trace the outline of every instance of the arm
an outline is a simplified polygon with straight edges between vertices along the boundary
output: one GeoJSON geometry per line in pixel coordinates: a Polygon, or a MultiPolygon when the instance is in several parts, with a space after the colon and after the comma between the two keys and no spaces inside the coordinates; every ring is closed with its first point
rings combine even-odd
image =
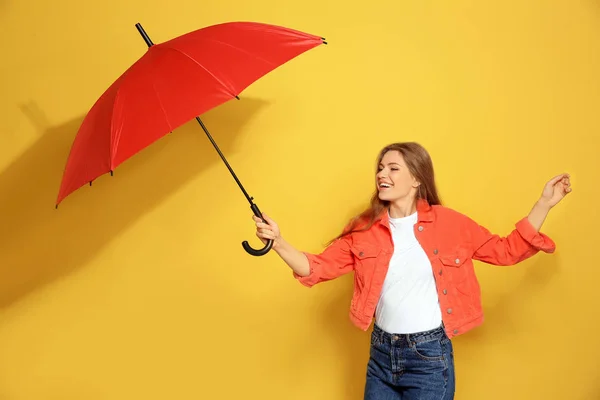
{"type": "Polygon", "coordinates": [[[555,243],[547,236],[540,232],[542,226],[551,208],[555,206],[566,194],[571,192],[568,174],[562,174],[553,178],[546,184],[539,200],[535,203],[527,217],[520,220],[513,231],[506,238],[491,233],[486,229],[470,221],[471,225],[469,229],[472,233],[472,237],[475,248],[474,259],[497,265],[513,265],[526,259],[541,251],[552,253],[555,249],[555,243]]]}
{"type": "Polygon", "coordinates": [[[305,286],[310,287],[318,283],[333,279],[351,271],[354,267],[354,257],[350,250],[351,242],[351,237],[349,236],[339,239],[334,242],[319,254],[315,254],[300,251],[293,246],[282,237],[277,223],[263,213],[266,224],[254,217],[257,228],[257,236],[264,242],[269,239],[274,240],[273,249],[286,264],[292,269],[294,277],[305,286]]]}
{"type": "Polygon", "coordinates": [[[296,276],[301,277],[308,276],[310,273],[310,266],[308,258],[305,254],[295,248],[284,239],[280,237],[277,246],[274,247],[274,250],[280,257],[293,271],[296,276]]]}
{"type": "Polygon", "coordinates": [[[474,247],[474,253],[472,258],[489,264],[506,266],[516,264],[536,254],[540,251],[551,253],[555,251],[555,244],[549,237],[535,229],[528,217],[526,217],[517,222],[514,229],[505,237],[492,233],[484,227],[469,220],[470,224],[469,230],[474,247]]]}
{"type": "Polygon", "coordinates": [[[354,257],[351,251],[351,239],[347,236],[334,242],[319,254],[314,254],[306,252],[303,253],[308,261],[309,269],[308,275],[302,276],[298,274],[294,273],[294,277],[299,280],[299,282],[308,287],[314,286],[315,284],[335,279],[353,270],[354,268],[354,257]]]}

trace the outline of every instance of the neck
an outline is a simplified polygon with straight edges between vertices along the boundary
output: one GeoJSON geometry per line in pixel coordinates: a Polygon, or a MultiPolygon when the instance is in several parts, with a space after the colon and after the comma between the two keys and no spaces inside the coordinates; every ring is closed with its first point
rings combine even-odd
{"type": "Polygon", "coordinates": [[[406,217],[413,214],[416,210],[416,201],[413,197],[412,199],[401,199],[394,202],[390,204],[390,218],[399,218],[406,217]]]}

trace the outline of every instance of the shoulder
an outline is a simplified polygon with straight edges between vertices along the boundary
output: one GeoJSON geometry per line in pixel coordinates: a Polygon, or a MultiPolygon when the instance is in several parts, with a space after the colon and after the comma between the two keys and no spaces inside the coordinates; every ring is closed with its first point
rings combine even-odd
{"type": "Polygon", "coordinates": [[[441,217],[459,219],[469,219],[469,217],[465,214],[447,206],[441,205],[433,205],[431,207],[433,212],[437,217],[441,217]]]}
{"type": "Polygon", "coordinates": [[[464,213],[452,208],[446,206],[440,205],[432,205],[432,211],[435,216],[435,223],[443,225],[454,225],[463,229],[470,228],[472,229],[478,227],[478,224],[470,217],[464,213]]]}
{"type": "Polygon", "coordinates": [[[360,244],[361,245],[365,245],[369,244],[374,245],[379,245],[382,240],[385,240],[385,229],[378,219],[372,222],[367,218],[357,218],[354,223],[346,226],[344,230],[344,240],[351,246],[360,244]]]}

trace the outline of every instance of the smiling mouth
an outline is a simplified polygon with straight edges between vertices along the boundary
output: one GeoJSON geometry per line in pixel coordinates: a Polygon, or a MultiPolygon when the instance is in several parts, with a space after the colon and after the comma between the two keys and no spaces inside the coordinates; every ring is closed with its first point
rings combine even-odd
{"type": "Polygon", "coordinates": [[[383,183],[379,183],[378,188],[381,190],[383,190],[391,188],[392,186],[391,184],[385,183],[381,182],[383,183]]]}

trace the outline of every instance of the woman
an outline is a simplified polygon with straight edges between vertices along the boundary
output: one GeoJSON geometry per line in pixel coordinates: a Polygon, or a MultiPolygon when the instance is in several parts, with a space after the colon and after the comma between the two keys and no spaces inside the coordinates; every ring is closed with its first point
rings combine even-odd
{"type": "Polygon", "coordinates": [[[307,287],[336,278],[350,271],[354,272],[354,291],[350,308],[350,320],[366,332],[375,316],[364,399],[442,400],[454,399],[455,383],[452,337],[466,332],[483,322],[479,285],[473,267],[473,259],[495,265],[513,265],[541,251],[551,253],[555,248],[553,241],[539,231],[550,209],[571,191],[569,176],[564,174],[555,177],[548,182],[527,217],[517,222],[513,231],[506,238],[495,235],[466,216],[441,205],[435,183],[433,166],[428,152],[417,143],[396,143],[385,147],[379,154],[376,178],[376,191],[367,210],[352,220],[343,232],[320,255],[299,251],[283,239],[277,223],[264,214],[265,224],[255,217],[258,237],[264,242],[268,239],[274,240],[273,250],[290,266],[296,279],[307,287]]]}

